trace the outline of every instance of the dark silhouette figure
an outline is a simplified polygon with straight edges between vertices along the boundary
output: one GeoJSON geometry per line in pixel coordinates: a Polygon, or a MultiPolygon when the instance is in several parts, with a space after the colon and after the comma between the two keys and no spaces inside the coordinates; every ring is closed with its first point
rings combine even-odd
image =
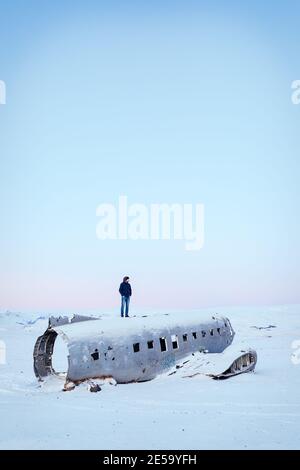
{"type": "Polygon", "coordinates": [[[130,298],[132,294],[132,291],[131,286],[129,282],[129,277],[125,276],[122,283],[121,283],[119,288],[119,292],[121,296],[121,317],[124,317],[124,308],[125,310],[125,317],[129,317],[129,308],[130,298]]]}

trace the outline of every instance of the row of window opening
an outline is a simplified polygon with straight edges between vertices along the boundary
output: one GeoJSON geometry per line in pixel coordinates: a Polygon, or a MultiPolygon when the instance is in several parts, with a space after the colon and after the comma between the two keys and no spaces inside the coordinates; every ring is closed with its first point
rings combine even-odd
{"type": "MultiPolygon", "coordinates": [[[[218,328],[216,330],[210,329],[208,333],[204,330],[201,331],[201,336],[202,338],[206,337],[209,333],[210,336],[217,336],[214,332],[215,330],[217,334],[221,335],[221,330],[222,329],[218,328]]],[[[166,337],[160,337],[159,340],[161,352],[164,352],[168,350],[167,345],[167,341],[166,337]]],[[[179,345],[178,336],[176,335],[171,335],[171,339],[172,349],[174,350],[179,349],[179,345]]],[[[140,351],[140,343],[134,343],[133,346],[133,351],[136,353],[140,351]]],[[[151,341],[147,341],[147,348],[151,350],[152,349],[154,349],[154,340],[149,340],[151,341]]],[[[184,343],[188,341],[188,335],[187,333],[182,335],[182,339],[184,343]]],[[[192,332],[192,336],[195,341],[198,337],[198,336],[197,332],[192,332]]]]}

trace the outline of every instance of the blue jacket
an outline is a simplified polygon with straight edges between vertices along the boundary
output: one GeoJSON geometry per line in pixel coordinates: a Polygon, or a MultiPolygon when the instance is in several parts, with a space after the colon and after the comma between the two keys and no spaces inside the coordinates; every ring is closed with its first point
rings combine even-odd
{"type": "Polygon", "coordinates": [[[131,285],[127,282],[123,282],[120,284],[119,293],[122,295],[120,296],[130,297],[132,294],[131,285]]]}

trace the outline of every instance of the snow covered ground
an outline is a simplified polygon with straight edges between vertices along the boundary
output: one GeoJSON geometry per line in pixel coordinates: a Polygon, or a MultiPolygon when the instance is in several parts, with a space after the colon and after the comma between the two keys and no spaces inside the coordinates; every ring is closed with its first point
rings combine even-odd
{"type": "Polygon", "coordinates": [[[69,392],[62,392],[63,380],[52,378],[40,386],[32,371],[32,351],[37,336],[43,333],[47,325],[47,316],[38,319],[38,315],[19,314],[6,312],[0,314],[0,449],[245,449],[300,449],[300,335],[300,305],[253,308],[207,309],[199,312],[199,319],[203,313],[218,313],[228,316],[236,333],[234,344],[249,345],[258,351],[258,361],[255,373],[243,374],[224,381],[215,381],[205,376],[186,378],[164,375],[150,382],[115,386],[106,384],[99,393],[89,393],[84,384],[69,392]],[[6,349],[6,364],[1,364],[4,360],[3,347],[5,343],[6,349]],[[266,329],[270,324],[276,327],[266,329]]]}

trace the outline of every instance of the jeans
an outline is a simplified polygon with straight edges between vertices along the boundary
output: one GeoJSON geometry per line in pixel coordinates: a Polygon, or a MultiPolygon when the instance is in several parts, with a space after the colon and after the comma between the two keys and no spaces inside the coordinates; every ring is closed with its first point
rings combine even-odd
{"type": "Polygon", "coordinates": [[[121,317],[123,317],[124,315],[124,306],[125,308],[125,316],[127,316],[128,316],[129,310],[130,297],[128,297],[122,296],[121,307],[121,317]]]}

